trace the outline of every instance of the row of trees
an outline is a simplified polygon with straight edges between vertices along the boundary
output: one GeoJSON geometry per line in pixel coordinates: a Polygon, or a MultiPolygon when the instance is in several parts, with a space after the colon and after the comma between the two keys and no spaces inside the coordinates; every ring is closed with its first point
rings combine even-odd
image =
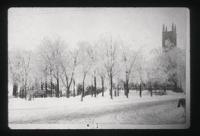
{"type": "Polygon", "coordinates": [[[80,82],[82,86],[81,97],[81,102],[85,95],[85,89],[88,85],[92,87],[92,95],[97,96],[97,85],[101,86],[102,97],[104,93],[105,88],[109,88],[110,98],[113,99],[113,87],[116,83],[116,88],[120,88],[120,83],[123,82],[124,93],[128,99],[130,83],[146,84],[151,85],[156,83],[160,84],[170,84],[183,89],[184,91],[185,81],[185,53],[182,49],[175,48],[164,54],[161,49],[154,49],[151,53],[152,57],[149,61],[145,60],[142,50],[142,48],[136,51],[132,48],[130,48],[135,46],[128,44],[121,40],[112,38],[112,35],[107,37],[104,37],[95,42],[82,41],[77,43],[77,46],[72,49],[65,42],[60,39],[52,40],[47,38],[42,41],[37,51],[9,51],[9,58],[8,62],[9,66],[9,81],[13,83],[13,95],[17,97],[17,88],[22,88],[20,92],[25,97],[34,90],[39,90],[44,88],[46,96],[49,93],[51,97],[55,90],[55,96],[60,97],[60,90],[64,89],[67,98],[71,97],[71,90],[74,97],[77,91],[76,87],[80,82]]]}

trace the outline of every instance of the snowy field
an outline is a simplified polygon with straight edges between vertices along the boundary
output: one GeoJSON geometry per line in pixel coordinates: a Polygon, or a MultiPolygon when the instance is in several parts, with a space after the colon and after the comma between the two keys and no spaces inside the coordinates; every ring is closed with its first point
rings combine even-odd
{"type": "Polygon", "coordinates": [[[134,91],[130,91],[129,97],[127,100],[122,91],[118,97],[113,97],[113,100],[111,100],[107,90],[103,98],[100,93],[96,98],[89,96],[84,97],[83,103],[80,100],[80,96],[68,98],[63,97],[61,98],[36,98],[32,101],[28,101],[23,99],[15,98],[9,98],[8,106],[9,110],[9,126],[12,128],[51,128],[51,124],[54,124],[54,128],[101,128],[117,128],[118,125],[120,129],[121,128],[133,128],[132,125],[156,125],[170,125],[185,124],[185,115],[183,107],[177,108],[178,98],[186,97],[181,93],[175,93],[167,90],[167,95],[154,95],[151,97],[148,91],[143,91],[143,95],[141,99],[139,96],[139,92],[134,91]],[[56,127],[55,124],[59,126],[56,127]]]}

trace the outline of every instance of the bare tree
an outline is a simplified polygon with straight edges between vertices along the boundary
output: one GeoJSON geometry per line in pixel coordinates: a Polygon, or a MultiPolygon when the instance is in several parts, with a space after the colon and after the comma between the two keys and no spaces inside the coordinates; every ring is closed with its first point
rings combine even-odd
{"type": "Polygon", "coordinates": [[[139,80],[139,93],[141,98],[142,96],[142,87],[145,82],[145,73],[146,75],[145,71],[146,73],[144,65],[145,67],[144,63],[145,65],[145,63],[144,59],[141,55],[138,60],[137,58],[138,63],[137,64],[137,69],[139,80]]]}
{"type": "Polygon", "coordinates": [[[137,57],[141,50],[140,48],[136,53],[133,49],[130,49],[132,48],[125,46],[127,45],[123,45],[122,47],[121,45],[122,51],[122,59],[123,67],[125,74],[125,82],[124,86],[125,90],[124,89],[125,93],[125,94],[127,97],[128,99],[129,89],[129,83],[131,74],[135,67],[134,66],[136,65],[136,61],[137,57]]]}
{"type": "Polygon", "coordinates": [[[27,51],[20,51],[22,52],[16,51],[18,52],[12,52],[14,53],[12,57],[12,55],[8,55],[10,56],[8,62],[9,60],[9,69],[12,76],[13,86],[13,94],[16,98],[17,95],[18,85],[19,83],[21,86],[20,95],[23,99],[24,97],[26,98],[28,86],[29,79],[31,67],[30,66],[31,56],[31,52],[27,51]]]}
{"type": "Polygon", "coordinates": [[[85,80],[88,73],[91,67],[91,63],[92,64],[90,57],[89,59],[88,50],[89,47],[90,49],[90,43],[83,41],[84,42],[80,42],[78,43],[79,51],[78,59],[79,67],[79,71],[82,76],[82,88],[81,101],[83,101],[83,97],[85,96],[85,80]]]}
{"type": "Polygon", "coordinates": [[[74,73],[75,75],[75,70],[77,66],[78,52],[78,50],[73,50],[75,51],[69,51],[65,53],[65,57],[62,58],[61,66],[62,72],[64,76],[65,80],[64,80],[61,75],[61,78],[63,83],[67,90],[66,91],[66,97],[69,98],[70,90],[70,88],[73,81],[75,85],[74,73]]]}
{"type": "MultiPolygon", "coordinates": [[[[49,39],[43,39],[43,40],[40,47],[39,46],[37,54],[38,58],[37,56],[37,61],[36,63],[38,71],[38,77],[40,81],[41,90],[43,90],[43,86],[44,86],[43,84],[45,83],[45,88],[47,93],[47,76],[49,75],[51,79],[50,83],[52,80],[53,65],[51,57],[52,55],[51,46],[54,46],[51,44],[53,44],[51,40],[49,39]]],[[[51,95],[52,97],[52,93],[51,91],[51,95]]]]}
{"type": "Polygon", "coordinates": [[[98,60],[98,52],[96,46],[95,47],[93,46],[88,46],[87,50],[87,54],[88,54],[90,60],[89,61],[91,62],[91,66],[90,70],[92,73],[93,80],[94,86],[93,88],[92,86],[92,92],[93,90],[92,95],[94,91],[94,95],[96,98],[97,92],[97,83],[96,79],[97,80],[96,76],[97,74],[98,60]]]}
{"type": "Polygon", "coordinates": [[[104,61],[104,53],[102,52],[102,48],[100,40],[99,42],[97,42],[96,50],[98,50],[96,53],[97,60],[96,64],[96,68],[97,74],[100,78],[101,80],[101,86],[102,96],[104,96],[105,86],[106,71],[106,69],[104,65],[105,61],[104,63],[105,59],[104,61]]]}
{"type": "Polygon", "coordinates": [[[154,49],[153,54],[154,52],[154,55],[152,63],[152,68],[151,77],[151,81],[158,83],[163,86],[163,90],[166,91],[166,84],[173,84],[176,90],[177,86],[177,64],[178,52],[174,51],[177,49],[175,48],[173,49],[168,50],[170,51],[164,52],[163,53],[162,49],[154,49]]]}
{"type": "Polygon", "coordinates": [[[178,66],[177,71],[178,80],[179,84],[178,82],[180,88],[184,91],[185,94],[186,90],[186,54],[184,50],[182,49],[176,49],[178,50],[174,53],[177,54],[178,54],[177,59],[177,68],[178,66]]]}
{"type": "Polygon", "coordinates": [[[102,47],[103,48],[102,51],[104,55],[104,58],[101,59],[104,59],[104,66],[106,70],[107,76],[109,77],[110,87],[110,96],[112,100],[113,98],[113,78],[116,73],[117,62],[118,56],[117,57],[119,42],[117,41],[115,41],[111,38],[113,37],[107,37],[105,38],[100,40],[100,44],[102,47]]]}
{"type": "Polygon", "coordinates": [[[59,83],[60,85],[59,79],[60,81],[61,67],[62,57],[64,53],[64,42],[59,39],[52,41],[48,39],[44,39],[41,46],[39,54],[40,54],[43,61],[42,62],[43,64],[42,68],[45,72],[43,73],[48,73],[47,70],[49,70],[50,75],[56,79],[56,97],[59,97],[59,83]]]}
{"type": "Polygon", "coordinates": [[[96,68],[97,74],[100,78],[101,82],[101,86],[102,96],[104,96],[105,88],[105,82],[107,71],[106,67],[105,66],[106,62],[106,58],[105,54],[106,46],[104,42],[105,39],[101,39],[97,41],[96,44],[95,48],[96,50],[95,55],[96,53],[96,68]]]}
{"type": "Polygon", "coordinates": [[[104,67],[101,66],[97,68],[97,73],[99,76],[101,80],[101,86],[102,96],[104,96],[105,86],[105,75],[106,77],[104,67]]]}
{"type": "Polygon", "coordinates": [[[25,99],[27,95],[28,84],[29,74],[31,67],[30,68],[31,53],[29,52],[24,52],[23,55],[21,63],[22,63],[22,67],[23,71],[22,69],[23,76],[22,79],[23,85],[24,93],[25,99]]]}
{"type": "Polygon", "coordinates": [[[13,96],[16,97],[17,97],[18,89],[21,82],[22,77],[21,79],[22,62],[21,63],[22,58],[21,53],[18,51],[9,51],[8,61],[8,65],[9,81],[11,81],[13,84],[13,96]]]}
{"type": "Polygon", "coordinates": [[[77,96],[76,95],[75,91],[76,89],[75,90],[76,86],[75,78],[73,78],[73,97],[77,96]]]}
{"type": "Polygon", "coordinates": [[[185,91],[185,87],[186,71],[185,51],[182,50],[176,47],[176,48],[171,49],[170,51],[166,52],[163,54],[165,59],[164,61],[166,69],[166,74],[167,72],[169,82],[171,81],[174,85],[175,91],[179,90],[181,91],[185,91]]]}

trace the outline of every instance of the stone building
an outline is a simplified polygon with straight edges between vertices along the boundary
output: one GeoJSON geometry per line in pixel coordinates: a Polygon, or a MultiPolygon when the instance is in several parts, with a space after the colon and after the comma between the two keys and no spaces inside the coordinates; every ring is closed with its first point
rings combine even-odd
{"type": "Polygon", "coordinates": [[[167,26],[163,25],[162,38],[162,48],[164,52],[166,52],[170,50],[172,48],[177,46],[177,37],[176,28],[176,24],[175,26],[172,22],[172,26],[171,31],[167,30],[167,26]]]}

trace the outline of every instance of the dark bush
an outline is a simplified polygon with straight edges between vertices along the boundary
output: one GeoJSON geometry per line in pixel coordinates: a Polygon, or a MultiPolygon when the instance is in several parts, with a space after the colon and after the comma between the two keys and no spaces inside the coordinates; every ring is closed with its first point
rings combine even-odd
{"type": "MultiPolygon", "coordinates": [[[[93,96],[95,92],[93,91],[95,91],[93,86],[91,85],[89,86],[87,86],[85,92],[85,96],[88,95],[92,95],[93,93],[93,96]]],[[[96,94],[99,95],[97,94],[102,93],[102,89],[97,87],[96,90],[96,94]]]]}
{"type": "Polygon", "coordinates": [[[94,87],[92,86],[88,86],[86,87],[85,96],[87,95],[91,95],[93,93],[94,95],[94,87]]]}
{"type": "Polygon", "coordinates": [[[80,95],[82,92],[82,86],[83,88],[82,84],[78,84],[77,87],[77,95],[80,95]]]}

